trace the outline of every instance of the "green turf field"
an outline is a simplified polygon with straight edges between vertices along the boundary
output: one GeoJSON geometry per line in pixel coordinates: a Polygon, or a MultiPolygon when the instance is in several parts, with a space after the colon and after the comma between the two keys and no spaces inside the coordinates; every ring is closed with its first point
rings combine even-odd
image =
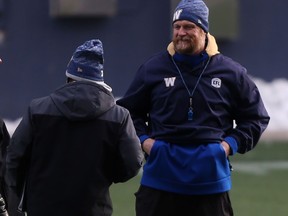
{"type": "MultiPolygon", "coordinates": [[[[238,154],[231,159],[234,170],[232,173],[232,180],[233,186],[230,194],[235,216],[288,216],[288,201],[287,197],[288,191],[288,142],[265,142],[261,141],[253,151],[243,155],[238,154]]],[[[114,209],[114,216],[135,216],[134,206],[135,202],[134,194],[138,188],[140,179],[140,175],[126,183],[113,185],[111,189],[111,193],[114,209]]]]}

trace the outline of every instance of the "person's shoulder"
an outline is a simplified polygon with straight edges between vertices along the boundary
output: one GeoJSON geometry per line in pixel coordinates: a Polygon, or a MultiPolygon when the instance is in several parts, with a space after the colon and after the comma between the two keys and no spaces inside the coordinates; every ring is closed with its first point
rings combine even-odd
{"type": "Polygon", "coordinates": [[[226,54],[221,54],[221,53],[215,56],[218,56],[219,59],[228,64],[234,65],[238,65],[243,67],[241,63],[233,58],[233,57],[225,55],[226,54]]]}
{"type": "Polygon", "coordinates": [[[215,61],[216,59],[216,64],[219,64],[224,66],[228,69],[230,69],[234,71],[245,72],[247,71],[245,67],[238,61],[229,56],[220,53],[214,56],[215,61]]]}
{"type": "Polygon", "coordinates": [[[114,107],[114,108],[116,111],[118,113],[122,115],[128,115],[129,113],[128,109],[127,109],[124,107],[120,105],[119,105],[116,103],[114,107]]]}
{"type": "Polygon", "coordinates": [[[109,111],[105,113],[105,119],[109,121],[111,121],[117,123],[121,123],[125,121],[125,119],[129,118],[130,117],[131,119],[130,112],[126,108],[121,106],[117,104],[114,104],[109,111]]]}
{"type": "Polygon", "coordinates": [[[48,101],[50,102],[51,100],[49,95],[45,96],[36,98],[34,98],[31,100],[29,105],[30,109],[33,108],[33,109],[37,109],[42,106],[43,106],[44,103],[45,107],[48,101]]]}
{"type": "Polygon", "coordinates": [[[45,96],[34,98],[31,100],[31,103],[38,103],[46,100],[51,96],[47,95],[45,96]]]}
{"type": "Polygon", "coordinates": [[[144,62],[144,64],[147,64],[154,63],[168,59],[169,55],[168,51],[166,50],[158,52],[157,52],[149,56],[144,62]]]}

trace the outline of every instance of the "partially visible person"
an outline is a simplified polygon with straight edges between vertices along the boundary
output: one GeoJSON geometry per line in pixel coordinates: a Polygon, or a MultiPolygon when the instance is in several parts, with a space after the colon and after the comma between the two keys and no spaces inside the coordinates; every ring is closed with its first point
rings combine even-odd
{"type": "Polygon", "coordinates": [[[147,160],[143,168],[143,173],[140,187],[136,195],[136,216],[180,216],[184,215],[203,216],[230,216],[234,215],[229,195],[231,188],[231,171],[228,157],[232,156],[238,152],[242,154],[252,150],[258,142],[270,119],[256,85],[250,78],[245,68],[237,62],[219,52],[215,39],[209,33],[208,8],[202,0],[182,0],[176,7],[173,18],[173,37],[172,42],[165,51],[154,55],[141,65],[125,95],[117,103],[130,111],[137,132],[147,156],[147,160]]]}
{"type": "MultiPolygon", "coordinates": [[[[8,131],[5,123],[3,119],[1,117],[0,120],[0,196],[0,216],[8,216],[6,215],[13,216],[23,216],[23,214],[19,212],[18,212],[16,207],[18,202],[19,202],[19,198],[12,193],[12,192],[7,185],[6,181],[5,180],[5,170],[6,154],[7,146],[9,145],[10,139],[10,135],[8,131]]],[[[0,59],[0,64],[2,63],[2,59],[0,59]]]]}
{"type": "MultiPolygon", "coordinates": [[[[6,208],[7,192],[7,188],[5,182],[4,176],[5,172],[5,161],[6,149],[9,143],[10,137],[10,136],[6,127],[6,125],[2,118],[0,118],[0,216],[8,216],[8,213],[6,208]]],[[[0,64],[2,61],[1,59],[0,64]]]]}
{"type": "Polygon", "coordinates": [[[104,82],[103,69],[104,60],[102,42],[96,38],[86,42],[77,48],[68,64],[66,72],[67,83],[49,95],[45,97],[32,100],[22,120],[13,135],[7,150],[6,169],[6,178],[9,185],[21,199],[18,209],[25,212],[30,216],[112,216],[112,203],[110,198],[109,189],[112,183],[124,182],[134,177],[142,166],[143,156],[139,140],[136,134],[129,112],[124,108],[116,105],[111,88],[104,82]]]}
{"type": "MultiPolygon", "coordinates": [[[[8,145],[10,140],[10,136],[7,130],[5,123],[1,117],[0,120],[0,216],[8,216],[8,212],[7,212],[5,200],[6,199],[7,201],[7,190],[4,177],[5,167],[5,161],[6,149],[8,145]],[[4,199],[3,197],[4,197],[6,198],[4,199]]],[[[0,64],[2,63],[2,59],[0,57],[0,64]]]]}

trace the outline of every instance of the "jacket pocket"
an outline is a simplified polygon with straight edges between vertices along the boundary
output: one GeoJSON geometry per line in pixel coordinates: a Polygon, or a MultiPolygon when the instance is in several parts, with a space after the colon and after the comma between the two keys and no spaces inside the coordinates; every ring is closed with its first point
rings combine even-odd
{"type": "Polygon", "coordinates": [[[216,182],[223,179],[227,178],[230,174],[229,162],[224,149],[220,143],[216,143],[197,145],[175,145],[156,140],[152,148],[150,154],[144,167],[144,170],[157,177],[165,179],[170,179],[171,181],[180,182],[191,184],[216,182]]]}

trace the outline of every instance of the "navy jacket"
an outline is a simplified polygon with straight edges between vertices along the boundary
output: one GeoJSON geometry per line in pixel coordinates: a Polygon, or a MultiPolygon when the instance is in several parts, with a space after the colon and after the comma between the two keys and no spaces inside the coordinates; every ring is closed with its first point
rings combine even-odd
{"type": "MultiPolygon", "coordinates": [[[[171,143],[180,144],[219,142],[227,137],[231,137],[236,140],[237,146],[231,146],[240,153],[244,153],[252,149],[257,143],[261,135],[266,128],[270,119],[264,106],[258,89],[247,73],[246,69],[238,63],[227,57],[219,53],[212,56],[210,62],[202,76],[193,96],[193,120],[189,121],[187,117],[189,106],[189,96],[180,76],[171,59],[172,58],[168,51],[164,51],[153,56],[140,67],[131,85],[123,98],[117,101],[118,104],[127,108],[131,113],[139,137],[146,135],[155,139],[164,140],[171,143]]],[[[198,67],[192,68],[184,64],[177,64],[189,89],[192,91],[206,62],[202,62],[198,67]]]]}
{"type": "Polygon", "coordinates": [[[238,63],[218,52],[216,43],[211,35],[208,35],[209,39],[206,51],[208,58],[204,58],[197,66],[191,67],[190,63],[174,61],[173,47],[169,46],[167,51],[156,54],[146,61],[139,69],[125,95],[117,103],[130,111],[136,130],[141,142],[150,137],[156,140],[143,168],[143,176],[141,180],[142,185],[170,192],[184,194],[210,194],[228,191],[231,187],[230,170],[229,162],[220,143],[223,139],[228,142],[231,148],[231,154],[244,153],[254,148],[269,122],[269,116],[264,106],[258,89],[247,73],[246,69],[238,63]],[[193,91],[192,99],[193,119],[189,121],[188,114],[190,103],[190,97],[193,91]]]}

